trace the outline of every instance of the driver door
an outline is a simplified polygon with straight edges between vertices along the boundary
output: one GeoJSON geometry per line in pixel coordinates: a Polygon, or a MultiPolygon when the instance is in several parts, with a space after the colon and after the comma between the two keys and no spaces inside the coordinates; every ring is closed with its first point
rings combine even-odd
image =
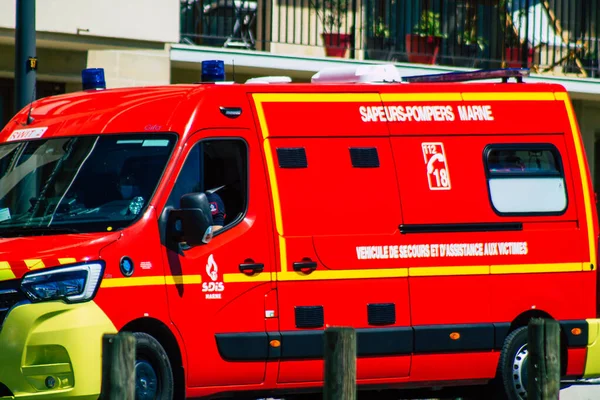
{"type": "Polygon", "coordinates": [[[218,206],[226,209],[212,210],[224,213],[224,225],[208,244],[177,250],[164,247],[167,266],[173,276],[183,275],[182,282],[167,286],[171,319],[184,339],[188,362],[187,380],[190,387],[260,384],[265,380],[267,341],[265,326],[265,296],[272,290],[270,274],[272,265],[273,243],[265,177],[257,139],[252,132],[238,129],[234,131],[220,130],[205,130],[200,132],[189,146],[182,166],[166,206],[178,208],[180,196],[192,192],[214,192],[223,200],[218,206]]]}

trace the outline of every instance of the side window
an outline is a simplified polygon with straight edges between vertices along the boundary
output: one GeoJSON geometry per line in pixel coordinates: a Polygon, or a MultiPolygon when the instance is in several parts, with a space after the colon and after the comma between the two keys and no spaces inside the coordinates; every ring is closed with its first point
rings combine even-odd
{"type": "Polygon", "coordinates": [[[542,214],[557,215],[565,212],[568,204],[563,167],[559,152],[553,145],[529,144],[513,145],[489,145],[484,151],[484,158],[490,199],[495,212],[501,215],[538,215],[542,214]]]}
{"type": "Polygon", "coordinates": [[[210,201],[213,221],[217,231],[222,227],[229,227],[241,220],[246,211],[247,203],[247,184],[248,180],[247,161],[247,147],[245,141],[238,139],[209,139],[197,143],[190,151],[184,163],[167,203],[167,206],[178,207],[181,196],[188,193],[197,192],[204,192],[210,201]]]}

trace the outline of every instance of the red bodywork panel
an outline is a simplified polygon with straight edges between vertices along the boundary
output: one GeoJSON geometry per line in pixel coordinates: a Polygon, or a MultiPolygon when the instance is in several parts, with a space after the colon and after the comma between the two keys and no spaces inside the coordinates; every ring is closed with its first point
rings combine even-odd
{"type": "MultiPolygon", "coordinates": [[[[197,397],[222,391],[302,388],[321,384],[324,366],[318,355],[304,358],[289,353],[289,342],[311,338],[328,326],[345,325],[364,330],[391,328],[400,334],[417,326],[434,334],[436,326],[451,329],[485,329],[493,342],[494,324],[509,325],[521,315],[549,315],[558,320],[583,320],[596,317],[596,276],[598,225],[585,152],[563,86],[539,84],[274,85],[217,85],[207,84],[83,92],[39,100],[32,107],[33,124],[24,126],[28,109],[22,110],[0,133],[0,143],[8,142],[16,129],[46,128],[41,138],[78,135],[165,132],[176,132],[179,140],[144,217],[120,232],[3,239],[0,248],[18,279],[31,268],[23,260],[72,258],[78,261],[100,256],[107,264],[102,286],[95,300],[119,329],[135,321],[151,320],[166,327],[180,348],[188,395],[197,397]],[[248,145],[248,205],[243,220],[205,245],[177,254],[163,244],[159,220],[180,169],[191,147],[202,139],[241,137],[248,145]],[[483,157],[487,145],[551,143],[560,153],[568,202],[565,212],[555,215],[502,216],[493,211],[483,157]],[[215,339],[218,335],[250,334],[280,340],[282,349],[270,345],[265,359],[226,361],[215,339]],[[428,173],[426,148],[442,143],[449,188],[437,189],[433,172],[428,173]],[[225,288],[220,299],[207,299],[202,284],[214,281],[207,275],[211,262],[218,263],[218,280],[225,288]],[[304,148],[306,167],[282,168],[278,150],[304,148]],[[377,165],[366,168],[353,165],[348,149],[377,149],[377,165]],[[394,305],[394,317],[380,326],[369,320],[368,305],[394,305]],[[322,326],[301,327],[296,311],[323,309],[322,326]],[[463,231],[457,225],[522,223],[519,230],[463,231]],[[126,255],[144,264],[129,281],[120,274],[119,260],[126,255]],[[450,244],[482,244],[478,255],[448,256],[450,244]],[[253,278],[242,274],[238,266],[248,260],[265,264],[264,272],[253,278]],[[404,232],[405,227],[454,226],[455,231],[404,232]],[[294,262],[316,262],[316,271],[294,272],[294,262]],[[220,107],[241,109],[237,119],[225,116],[220,107]],[[511,253],[493,253],[506,243],[515,243],[511,253]]],[[[359,356],[357,367],[358,384],[429,384],[438,380],[484,381],[494,377],[500,352],[491,342],[483,347],[461,352],[428,351],[359,356]]],[[[581,375],[585,361],[585,348],[569,349],[568,375],[581,375]]],[[[45,266],[57,265],[55,261],[44,261],[45,266]]]]}

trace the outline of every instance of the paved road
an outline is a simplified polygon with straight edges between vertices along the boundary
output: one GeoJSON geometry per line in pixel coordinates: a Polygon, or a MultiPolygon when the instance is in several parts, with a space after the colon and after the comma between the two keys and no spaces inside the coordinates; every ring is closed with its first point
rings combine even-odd
{"type": "Polygon", "coordinates": [[[572,386],[568,388],[561,390],[560,395],[560,400],[596,400],[600,399],[600,384],[596,384],[592,385],[580,385],[572,386]]]}
{"type": "MultiPolygon", "coordinates": [[[[600,400],[600,380],[594,384],[576,385],[566,388],[561,390],[560,395],[560,400],[600,400]]],[[[283,399],[275,399],[272,398],[268,399],[260,399],[263,400],[285,400],[283,399]]],[[[429,400],[442,400],[433,398],[429,400]]],[[[445,400],[454,400],[452,399],[442,399],[445,400]]],[[[408,400],[407,398],[402,400],[408,400]]]]}

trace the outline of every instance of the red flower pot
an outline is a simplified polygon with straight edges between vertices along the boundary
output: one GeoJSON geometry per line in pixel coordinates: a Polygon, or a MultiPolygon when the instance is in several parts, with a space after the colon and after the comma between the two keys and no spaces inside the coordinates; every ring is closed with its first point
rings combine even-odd
{"type": "Polygon", "coordinates": [[[425,64],[435,64],[441,43],[441,38],[434,36],[422,36],[414,34],[406,34],[405,39],[409,62],[425,64]]]}
{"type": "MultiPolygon", "coordinates": [[[[521,68],[523,60],[523,49],[518,47],[506,47],[505,50],[505,55],[506,67],[511,68],[521,68]]],[[[527,63],[526,67],[530,67],[533,63],[533,49],[529,48],[527,52],[527,63]]]]}
{"type": "Polygon", "coordinates": [[[346,52],[350,45],[351,37],[349,34],[333,33],[322,33],[322,36],[325,46],[326,55],[333,57],[345,57],[346,52]]]}

